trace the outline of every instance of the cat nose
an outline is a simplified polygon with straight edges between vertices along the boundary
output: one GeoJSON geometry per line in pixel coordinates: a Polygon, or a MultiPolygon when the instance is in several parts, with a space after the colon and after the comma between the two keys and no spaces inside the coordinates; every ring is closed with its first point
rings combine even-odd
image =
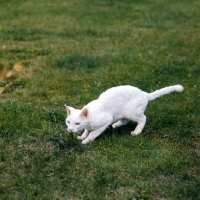
{"type": "Polygon", "coordinates": [[[68,127],[68,131],[71,132],[74,130],[70,128],[69,129],[68,127]]]}

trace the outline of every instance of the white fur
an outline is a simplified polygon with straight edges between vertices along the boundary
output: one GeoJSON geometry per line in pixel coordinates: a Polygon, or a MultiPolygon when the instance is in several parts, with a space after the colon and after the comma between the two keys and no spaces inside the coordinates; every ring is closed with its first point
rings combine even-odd
{"type": "Polygon", "coordinates": [[[82,110],[75,109],[66,105],[67,114],[66,123],[69,132],[75,133],[84,129],[84,133],[77,138],[81,140],[83,144],[87,144],[89,141],[93,141],[97,137],[110,125],[114,128],[127,124],[129,120],[134,121],[138,123],[134,131],[131,132],[131,135],[137,135],[141,133],[145,125],[146,121],[146,117],[144,114],[148,101],[153,100],[159,97],[172,92],[175,91],[179,92],[183,91],[183,87],[180,85],[166,87],[151,93],[146,93],[135,87],[126,85],[128,86],[120,86],[111,88],[106,91],[100,95],[98,99],[91,102],[85,106],[84,106],[82,110]]]}

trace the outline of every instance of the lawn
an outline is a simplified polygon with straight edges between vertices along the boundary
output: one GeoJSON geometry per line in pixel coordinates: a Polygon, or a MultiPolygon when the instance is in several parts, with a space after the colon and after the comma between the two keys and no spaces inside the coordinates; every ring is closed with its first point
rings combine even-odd
{"type": "Polygon", "coordinates": [[[0,0],[0,132],[0,199],[5,200],[11,199],[28,200],[36,199],[75,200],[114,200],[177,200],[195,200],[200,199],[200,47],[200,1],[196,0],[67,0],[33,0],[0,0]],[[147,117],[147,122],[142,134],[134,137],[129,134],[137,124],[132,123],[116,129],[109,128],[93,142],[84,145],[76,139],[76,135],[69,134],[66,129],[64,104],[78,108],[97,98],[102,92],[111,87],[126,84],[135,86],[145,91],[150,92],[169,85],[181,84],[184,88],[183,93],[173,93],[150,102],[145,113],[147,117]],[[15,63],[21,65],[12,70],[15,63]],[[8,73],[2,76],[4,68],[8,73]]]}

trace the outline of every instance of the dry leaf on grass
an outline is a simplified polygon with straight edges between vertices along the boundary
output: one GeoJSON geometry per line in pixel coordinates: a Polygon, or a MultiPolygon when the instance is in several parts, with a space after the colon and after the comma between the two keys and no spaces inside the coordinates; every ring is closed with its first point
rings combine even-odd
{"type": "Polygon", "coordinates": [[[13,67],[14,70],[18,72],[24,71],[23,70],[24,67],[22,63],[18,61],[18,62],[15,63],[13,67]]]}
{"type": "Polygon", "coordinates": [[[4,89],[10,87],[13,83],[12,82],[8,84],[4,87],[0,87],[0,94],[1,94],[6,90],[4,89]]]}
{"type": "Polygon", "coordinates": [[[2,48],[4,50],[8,49],[7,48],[6,45],[3,45],[2,48]]]}
{"type": "Polygon", "coordinates": [[[4,87],[0,87],[0,94],[2,94],[4,92],[5,88],[4,87]]]}
{"type": "MultiPolygon", "coordinates": [[[[8,68],[1,64],[0,65],[0,81],[3,81],[8,78],[14,77],[14,69],[17,72],[22,72],[24,68],[24,65],[20,62],[19,61],[15,63],[13,67],[13,69],[8,68]]],[[[6,88],[13,84],[11,81],[9,84],[8,84],[4,87],[0,87],[0,94],[1,94],[5,91],[5,87],[6,88]]]]}
{"type": "Polygon", "coordinates": [[[16,62],[13,67],[14,68],[12,69],[7,67],[3,66],[5,65],[0,64],[0,81],[2,81],[8,78],[9,78],[13,77],[14,73],[13,75],[13,69],[15,70],[17,72],[22,72],[24,68],[24,65],[20,62],[16,62]]]}
{"type": "Polygon", "coordinates": [[[6,67],[4,67],[1,63],[0,65],[0,81],[2,81],[6,79],[6,78],[10,78],[13,74],[12,69],[10,69],[6,67]]]}
{"type": "Polygon", "coordinates": [[[7,69],[5,76],[6,74],[6,78],[8,78],[12,77],[13,73],[14,72],[10,69],[7,69]]]}

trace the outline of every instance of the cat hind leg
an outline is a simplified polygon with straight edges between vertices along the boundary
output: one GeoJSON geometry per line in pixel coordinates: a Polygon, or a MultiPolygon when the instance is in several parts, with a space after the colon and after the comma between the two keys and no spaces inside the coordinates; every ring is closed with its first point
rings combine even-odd
{"type": "Polygon", "coordinates": [[[112,124],[112,127],[115,128],[125,125],[129,122],[128,121],[127,119],[122,119],[116,122],[117,123],[112,124]]]}
{"type": "Polygon", "coordinates": [[[146,117],[147,116],[143,115],[137,120],[137,124],[138,123],[134,131],[131,132],[131,135],[134,136],[135,136],[141,133],[146,123],[146,117]]]}

